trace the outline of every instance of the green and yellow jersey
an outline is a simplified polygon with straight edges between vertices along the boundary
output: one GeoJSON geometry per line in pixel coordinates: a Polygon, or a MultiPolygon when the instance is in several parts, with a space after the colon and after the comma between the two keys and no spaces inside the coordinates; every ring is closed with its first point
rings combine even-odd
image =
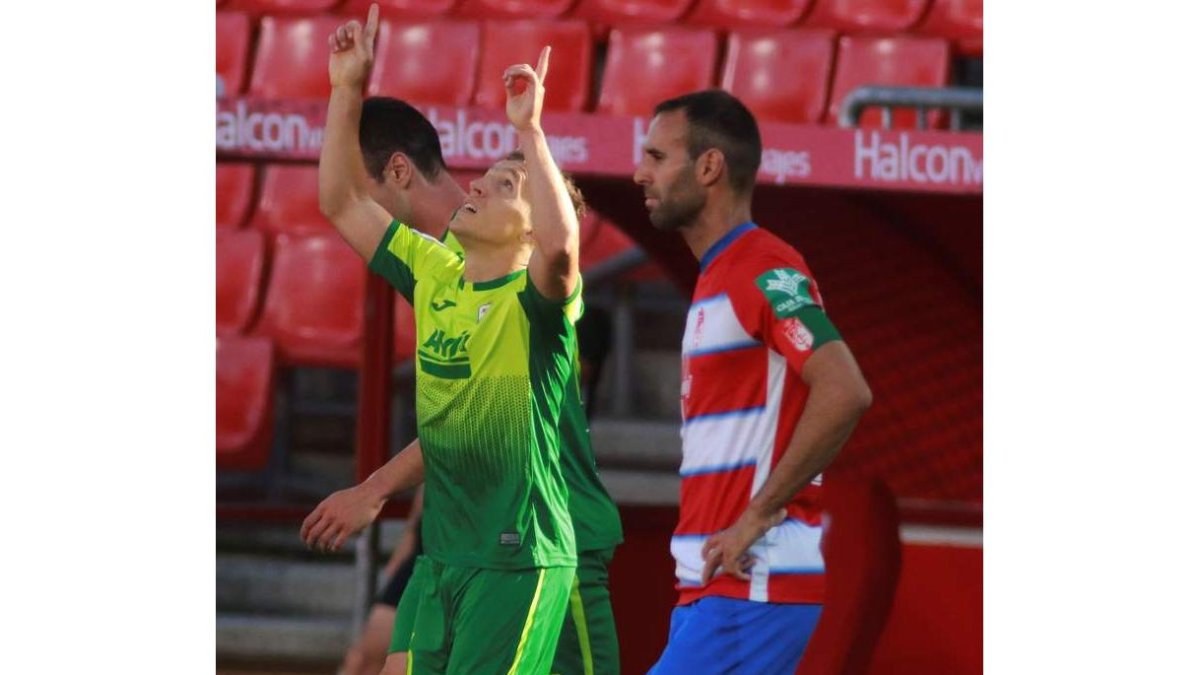
{"type": "MultiPolygon", "coordinates": [[[[598,476],[594,454],[588,430],[588,422],[582,401],[579,376],[578,349],[576,355],[571,386],[566,389],[559,426],[561,465],[569,496],[569,511],[573,522],[578,552],[608,549],[622,542],[623,536],[618,510],[598,476]]],[[[462,246],[447,228],[442,242],[451,250],[462,256],[462,246]]]]}
{"type": "Polygon", "coordinates": [[[576,565],[576,541],[569,512],[567,488],[560,465],[561,438],[558,427],[568,389],[578,389],[573,374],[577,355],[574,323],[583,311],[579,287],[566,301],[555,302],[540,296],[524,269],[491,281],[473,283],[463,280],[463,259],[440,242],[393,221],[370,263],[370,269],[386,278],[413,306],[416,322],[417,420],[425,467],[425,503],[421,534],[427,556],[450,565],[502,569],[576,565]]]}

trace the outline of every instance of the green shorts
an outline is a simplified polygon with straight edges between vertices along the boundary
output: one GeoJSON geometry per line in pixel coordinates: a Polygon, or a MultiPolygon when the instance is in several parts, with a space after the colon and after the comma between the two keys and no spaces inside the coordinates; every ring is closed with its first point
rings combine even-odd
{"type": "Polygon", "coordinates": [[[551,672],[557,675],[617,675],[620,670],[618,642],[608,586],[608,567],[613,555],[613,548],[578,553],[578,565],[562,630],[555,655],[551,672]]]}
{"type": "Polygon", "coordinates": [[[570,567],[517,570],[495,570],[446,565],[421,556],[417,560],[412,578],[399,603],[390,652],[408,651],[408,674],[433,673],[483,675],[544,674],[550,669],[575,577],[575,569],[570,567]]]}
{"type": "MultiPolygon", "coordinates": [[[[579,566],[570,586],[569,601],[564,609],[565,616],[553,661],[552,673],[564,675],[614,675],[619,672],[619,655],[617,637],[608,588],[608,565],[613,555],[613,548],[579,553],[579,566]]],[[[422,562],[423,558],[418,558],[412,577],[398,605],[390,653],[408,651],[420,599],[433,582],[429,565],[422,562]]]]}

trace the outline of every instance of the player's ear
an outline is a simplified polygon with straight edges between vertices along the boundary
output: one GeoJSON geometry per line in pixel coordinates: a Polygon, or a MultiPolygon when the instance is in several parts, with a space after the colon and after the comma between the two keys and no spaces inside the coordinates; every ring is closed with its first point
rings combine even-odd
{"type": "Polygon", "coordinates": [[[415,168],[409,158],[403,153],[395,151],[389,159],[387,167],[385,171],[388,181],[394,184],[401,189],[407,189],[414,177],[415,168]]]}
{"type": "Polygon", "coordinates": [[[714,147],[702,152],[695,162],[696,179],[699,184],[705,187],[710,187],[716,183],[725,172],[725,159],[723,153],[714,147]]]}

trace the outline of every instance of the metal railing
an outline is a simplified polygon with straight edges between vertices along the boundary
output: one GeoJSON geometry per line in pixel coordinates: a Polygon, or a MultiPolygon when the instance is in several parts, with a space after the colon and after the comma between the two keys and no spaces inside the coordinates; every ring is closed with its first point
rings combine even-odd
{"type": "Polygon", "coordinates": [[[852,91],[843,100],[839,115],[839,126],[846,128],[856,127],[864,110],[873,107],[883,107],[883,125],[886,130],[892,128],[892,109],[896,107],[917,108],[917,130],[927,129],[927,113],[930,108],[945,108],[950,110],[951,118],[950,123],[951,129],[957,131],[962,129],[962,115],[964,111],[983,112],[983,90],[978,88],[952,87],[931,88],[907,87],[863,86],[852,91]]]}

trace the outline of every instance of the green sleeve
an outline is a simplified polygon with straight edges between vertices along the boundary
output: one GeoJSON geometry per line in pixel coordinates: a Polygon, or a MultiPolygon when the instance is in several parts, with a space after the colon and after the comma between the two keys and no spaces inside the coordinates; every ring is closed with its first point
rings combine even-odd
{"type": "Polygon", "coordinates": [[[451,270],[462,264],[460,258],[436,240],[393,220],[369,263],[369,269],[382,276],[411,303],[416,281],[439,274],[443,270],[451,270]]]}
{"type": "Polygon", "coordinates": [[[816,305],[810,305],[799,310],[795,317],[805,325],[813,336],[813,350],[826,343],[842,339],[840,333],[822,308],[816,305]]]}
{"type": "Polygon", "coordinates": [[[582,275],[578,280],[574,291],[566,299],[559,301],[552,300],[543,296],[526,273],[526,286],[519,294],[522,306],[525,310],[531,325],[537,327],[547,327],[556,330],[563,325],[564,318],[570,324],[575,324],[582,315],[584,309],[582,296],[583,284],[582,275]]]}

